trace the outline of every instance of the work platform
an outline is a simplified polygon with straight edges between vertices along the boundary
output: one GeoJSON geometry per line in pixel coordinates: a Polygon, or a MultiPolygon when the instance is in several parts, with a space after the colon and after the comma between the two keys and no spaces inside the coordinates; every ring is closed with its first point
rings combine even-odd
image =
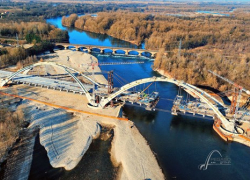
{"type": "Polygon", "coordinates": [[[139,92],[129,91],[127,91],[122,94],[118,96],[114,99],[117,103],[118,101],[123,102],[128,102],[132,104],[136,104],[142,107],[145,107],[146,110],[150,111],[154,110],[155,107],[159,101],[159,93],[157,92],[152,92],[151,94],[147,94],[139,92]]]}
{"type": "MultiPolygon", "coordinates": [[[[183,96],[181,96],[177,95],[173,103],[173,106],[171,111],[172,115],[178,115],[178,112],[185,114],[187,113],[195,115],[201,115],[204,117],[210,117],[215,118],[216,116],[216,115],[212,109],[212,108],[207,105],[207,103],[203,102],[202,102],[198,99],[195,100],[197,101],[188,101],[183,99],[183,96]]],[[[230,107],[225,107],[219,106],[216,104],[214,104],[214,105],[221,113],[225,115],[226,118],[233,121],[234,117],[231,113],[230,115],[230,107]]],[[[245,118],[238,121],[250,121],[250,113],[248,113],[243,117],[245,118]]],[[[237,118],[239,119],[245,112],[246,111],[239,110],[237,115],[236,116],[236,120],[237,118]]]]}

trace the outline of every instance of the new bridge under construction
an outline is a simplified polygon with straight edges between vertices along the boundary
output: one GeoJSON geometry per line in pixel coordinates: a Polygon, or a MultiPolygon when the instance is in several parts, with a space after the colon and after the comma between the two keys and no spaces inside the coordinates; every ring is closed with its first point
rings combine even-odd
{"type": "MultiPolygon", "coordinates": [[[[197,115],[201,115],[198,117],[211,117],[214,121],[214,129],[225,141],[237,141],[248,145],[250,142],[248,129],[245,129],[240,126],[243,123],[250,123],[250,115],[248,108],[250,104],[248,99],[242,107],[239,102],[243,93],[250,95],[249,91],[225,78],[223,79],[236,86],[233,92],[233,98],[234,100],[230,106],[226,105],[217,98],[205,91],[193,85],[172,78],[168,78],[163,76],[159,77],[153,77],[136,80],[128,83],[120,87],[114,87],[113,84],[114,75],[113,71],[108,72],[108,84],[103,84],[99,83],[93,78],[95,74],[94,69],[98,66],[120,64],[124,65],[133,63],[114,63],[98,63],[93,61],[85,66],[89,66],[89,72],[81,72],[76,70],[71,67],[53,62],[39,62],[22,68],[15,72],[4,71],[0,70],[1,85],[5,90],[9,85],[22,84],[49,89],[74,93],[78,93],[86,97],[88,103],[83,105],[96,110],[97,113],[99,109],[103,109],[112,108],[113,106],[122,105],[126,103],[143,107],[147,110],[152,111],[156,111],[160,109],[155,108],[160,99],[160,94],[156,91],[146,93],[151,85],[157,82],[164,82],[174,84],[185,91],[193,97],[193,100],[186,99],[179,93],[173,101],[173,106],[171,112],[174,115],[182,114],[197,115]],[[40,73],[34,70],[43,66],[57,68],[65,72],[60,74],[40,73]],[[149,84],[141,90],[137,90],[136,87],[143,84],[149,84]]],[[[212,73],[220,78],[224,78],[216,74],[211,71],[212,73]]],[[[136,62],[140,64],[144,62],[136,62]]]]}

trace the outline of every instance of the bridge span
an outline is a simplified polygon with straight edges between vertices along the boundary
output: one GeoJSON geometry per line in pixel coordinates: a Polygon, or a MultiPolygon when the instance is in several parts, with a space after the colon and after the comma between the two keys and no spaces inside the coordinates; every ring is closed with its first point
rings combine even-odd
{"type": "Polygon", "coordinates": [[[220,102],[211,96],[209,94],[196,87],[195,88],[191,85],[182,81],[179,81],[171,78],[159,77],[151,77],[153,78],[148,78],[137,80],[123,86],[117,91],[111,94],[106,98],[103,98],[99,104],[96,104],[102,108],[107,104],[113,99],[121,94],[127,90],[139,85],[142,84],[153,82],[166,82],[175,84],[184,88],[187,92],[197,96],[210,107],[221,121],[225,127],[226,129],[230,129],[232,132],[234,129],[234,123],[228,121],[224,116],[219,110],[218,107],[213,104],[209,99],[211,99],[217,103],[218,104],[223,105],[220,102]],[[200,90],[198,92],[197,88],[198,89],[200,90]]]}
{"type": "MultiPolygon", "coordinates": [[[[114,99],[118,97],[126,91],[138,85],[153,82],[163,82],[172,83],[182,88],[193,96],[199,97],[200,100],[208,105],[213,111],[216,116],[216,118],[220,120],[223,126],[227,131],[231,132],[235,132],[235,123],[228,120],[219,110],[217,105],[223,106],[223,104],[202,90],[194,86],[189,84],[182,81],[179,81],[175,79],[163,77],[154,77],[137,80],[127,84],[110,94],[105,94],[99,98],[101,99],[96,102],[95,93],[90,94],[89,91],[91,86],[84,84],[77,78],[73,72],[77,73],[89,80],[94,84],[100,87],[101,85],[95,82],[95,81],[81,73],[73,69],[60,64],[58,64],[51,62],[41,62],[25,67],[14,73],[9,74],[9,76],[2,79],[0,85],[2,86],[6,85],[10,81],[15,80],[14,77],[19,77],[19,80],[25,77],[21,76],[20,73],[24,72],[24,74],[31,70],[34,66],[49,65],[58,67],[62,69],[74,79],[79,87],[85,95],[88,101],[90,106],[94,108],[105,108],[107,104],[111,102],[114,99]]],[[[28,76],[25,76],[26,79],[32,77],[28,76]]]]}
{"type": "Polygon", "coordinates": [[[78,92],[85,94],[88,100],[91,101],[91,96],[89,92],[90,88],[89,85],[84,84],[76,77],[74,73],[75,73],[90,81],[91,82],[96,85],[99,86],[99,84],[87,76],[80,72],[74,69],[61,64],[56,63],[52,62],[41,62],[31,65],[27,66],[21,69],[14,73],[10,73],[7,77],[2,78],[0,82],[0,87],[2,87],[8,83],[8,82],[13,81],[11,82],[23,83],[27,82],[27,79],[25,82],[25,78],[29,78],[29,76],[24,76],[32,69],[37,66],[49,65],[63,70],[64,71],[75,80],[79,87],[82,92],[76,90],[76,88],[73,88],[74,85],[64,82],[60,81],[54,82],[56,81],[51,82],[48,80],[44,80],[44,78],[39,77],[33,78],[33,82],[28,81],[28,85],[29,84],[51,87],[55,89],[66,89],[66,91],[70,90],[78,92]],[[22,76],[21,73],[25,73],[22,76]]]}
{"type": "Polygon", "coordinates": [[[155,58],[157,53],[158,53],[158,50],[154,50],[138,49],[133,48],[115,47],[104,46],[88,45],[78,44],[60,43],[55,43],[55,46],[58,47],[63,47],[64,49],[75,48],[76,50],[80,50],[85,51],[89,53],[94,52],[98,52],[103,54],[108,53],[119,55],[123,54],[128,56],[129,55],[146,56],[151,58],[155,58]]]}

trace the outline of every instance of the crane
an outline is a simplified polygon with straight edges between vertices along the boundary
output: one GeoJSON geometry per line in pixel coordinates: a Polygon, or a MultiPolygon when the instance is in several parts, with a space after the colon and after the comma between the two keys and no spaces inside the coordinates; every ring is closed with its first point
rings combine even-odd
{"type": "Polygon", "coordinates": [[[139,93],[138,98],[139,100],[140,98],[140,96],[153,84],[153,82],[149,84],[144,90],[139,93]]]}
{"type": "Polygon", "coordinates": [[[248,110],[248,107],[250,107],[250,97],[249,97],[246,102],[242,107],[241,109],[244,110],[245,110],[245,111],[239,119],[241,119],[242,120],[247,113],[250,112],[250,110],[248,110]]]}
{"type": "MultiPolygon", "coordinates": [[[[210,70],[207,70],[211,73],[216,76],[233,85],[234,85],[235,89],[234,87],[234,94],[232,100],[231,106],[230,109],[230,113],[233,114],[234,114],[234,118],[236,121],[236,117],[239,109],[239,104],[241,97],[241,95],[243,91],[249,95],[250,95],[250,91],[237,84],[230,80],[226,78],[221,76],[214,72],[210,70]]],[[[245,116],[244,114],[243,118],[245,116]]]]}
{"type": "Polygon", "coordinates": [[[214,72],[210,70],[207,71],[218,77],[231,84],[242,89],[242,91],[246,92],[249,96],[250,95],[250,91],[246,89],[241,86],[240,86],[232,81],[226,78],[221,76],[214,72]]]}
{"type": "MultiPolygon", "coordinates": [[[[94,80],[94,68],[97,66],[114,65],[122,65],[137,64],[141,64],[145,63],[143,61],[141,62],[115,62],[101,63],[97,62],[92,59],[92,56],[91,59],[91,63],[83,64],[80,65],[85,66],[92,67],[92,77],[94,80]]],[[[113,84],[113,80],[112,79],[113,73],[110,73],[109,76],[108,81],[109,79],[108,88],[108,93],[111,93],[113,84]]],[[[96,97],[95,96],[95,85],[93,82],[93,86],[92,99],[93,100],[95,101],[96,97]]]]}

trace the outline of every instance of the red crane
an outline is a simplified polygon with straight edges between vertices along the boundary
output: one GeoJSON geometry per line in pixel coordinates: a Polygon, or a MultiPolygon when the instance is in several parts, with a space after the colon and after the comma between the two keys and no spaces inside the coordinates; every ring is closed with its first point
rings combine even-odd
{"type": "Polygon", "coordinates": [[[236,119],[236,115],[237,115],[239,109],[239,105],[241,97],[242,91],[243,91],[250,95],[250,91],[246,89],[232,81],[226,78],[221,76],[214,72],[210,70],[207,70],[211,73],[216,76],[233,85],[234,87],[232,100],[230,109],[230,113],[233,114],[234,114],[234,119],[236,119]]]}
{"type": "MultiPolygon", "coordinates": [[[[95,66],[99,66],[112,65],[122,65],[126,64],[124,65],[133,64],[143,64],[144,62],[145,61],[137,62],[112,62],[102,63],[94,62],[91,56],[91,63],[83,64],[80,65],[85,66],[92,67],[92,77],[94,80],[94,70],[95,66]]],[[[108,93],[111,93],[113,88],[113,72],[111,72],[113,71],[109,72],[108,79],[108,93]]],[[[95,99],[95,85],[93,82],[93,99],[95,99]]]]}

